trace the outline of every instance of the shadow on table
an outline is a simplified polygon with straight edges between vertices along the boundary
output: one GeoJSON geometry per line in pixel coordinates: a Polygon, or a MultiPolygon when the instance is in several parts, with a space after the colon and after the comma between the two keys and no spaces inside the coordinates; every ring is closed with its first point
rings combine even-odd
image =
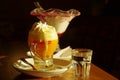
{"type": "MultiPolygon", "coordinates": [[[[40,77],[33,77],[33,76],[30,76],[22,73],[14,78],[14,80],[41,80],[41,78],[40,77]]],[[[48,78],[44,78],[44,80],[51,80],[51,78],[48,77],[48,78]]],[[[55,77],[54,78],[55,78],[55,77]]],[[[56,80],[56,79],[55,79],[56,80]]]]}
{"type": "Polygon", "coordinates": [[[35,77],[23,74],[19,74],[21,75],[16,76],[14,80],[34,80],[41,79],[36,77],[35,77]]]}

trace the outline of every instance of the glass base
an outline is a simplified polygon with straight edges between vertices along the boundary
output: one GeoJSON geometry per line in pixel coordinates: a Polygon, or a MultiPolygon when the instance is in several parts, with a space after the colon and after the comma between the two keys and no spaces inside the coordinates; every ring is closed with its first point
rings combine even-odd
{"type": "Polygon", "coordinates": [[[34,56],[34,67],[38,70],[42,70],[42,71],[54,69],[53,60],[52,58],[46,59],[48,60],[43,60],[36,56],[34,56]]]}

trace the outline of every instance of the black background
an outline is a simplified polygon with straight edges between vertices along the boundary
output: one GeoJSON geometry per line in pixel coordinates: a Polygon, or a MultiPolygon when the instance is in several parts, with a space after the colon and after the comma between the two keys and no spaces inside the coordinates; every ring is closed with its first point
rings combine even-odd
{"type": "Polygon", "coordinates": [[[111,74],[119,78],[120,74],[120,63],[120,36],[120,11],[119,0],[5,0],[1,0],[0,3],[0,54],[2,53],[6,53],[6,47],[10,49],[12,47],[8,44],[11,44],[15,42],[25,43],[27,47],[27,40],[28,32],[34,22],[38,21],[38,19],[37,18],[30,15],[30,11],[35,8],[34,4],[32,3],[35,1],[39,1],[42,7],[46,9],[51,8],[58,8],[63,10],[67,10],[73,8],[78,10],[82,13],[81,14],[80,16],[75,18],[71,21],[69,26],[65,33],[60,37],[60,44],[61,48],[63,48],[69,45],[73,48],[89,48],[94,50],[93,59],[93,63],[100,67],[111,74]]]}

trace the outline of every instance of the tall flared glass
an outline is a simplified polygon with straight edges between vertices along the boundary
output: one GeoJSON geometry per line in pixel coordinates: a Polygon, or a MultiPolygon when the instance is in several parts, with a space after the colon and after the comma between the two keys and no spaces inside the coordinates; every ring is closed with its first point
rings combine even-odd
{"type": "Polygon", "coordinates": [[[80,15],[80,12],[78,10],[72,9],[65,11],[59,9],[51,8],[46,10],[41,7],[37,8],[36,8],[31,11],[31,15],[35,16],[43,22],[45,22],[49,25],[54,26],[56,30],[59,37],[65,32],[69,24],[74,17],[75,19],[75,17],[80,15]]]}

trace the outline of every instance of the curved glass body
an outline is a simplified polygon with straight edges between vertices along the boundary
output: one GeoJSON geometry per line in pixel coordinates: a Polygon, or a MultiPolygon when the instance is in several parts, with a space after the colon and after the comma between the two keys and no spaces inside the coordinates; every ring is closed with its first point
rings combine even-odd
{"type": "Polygon", "coordinates": [[[42,70],[50,68],[50,66],[54,65],[53,64],[52,59],[53,54],[55,51],[57,47],[58,43],[58,38],[57,33],[54,27],[50,26],[46,24],[40,23],[42,22],[39,22],[35,23],[35,25],[33,25],[31,30],[29,31],[28,42],[31,52],[33,52],[34,56],[35,67],[39,70],[42,69],[42,70]]]}

